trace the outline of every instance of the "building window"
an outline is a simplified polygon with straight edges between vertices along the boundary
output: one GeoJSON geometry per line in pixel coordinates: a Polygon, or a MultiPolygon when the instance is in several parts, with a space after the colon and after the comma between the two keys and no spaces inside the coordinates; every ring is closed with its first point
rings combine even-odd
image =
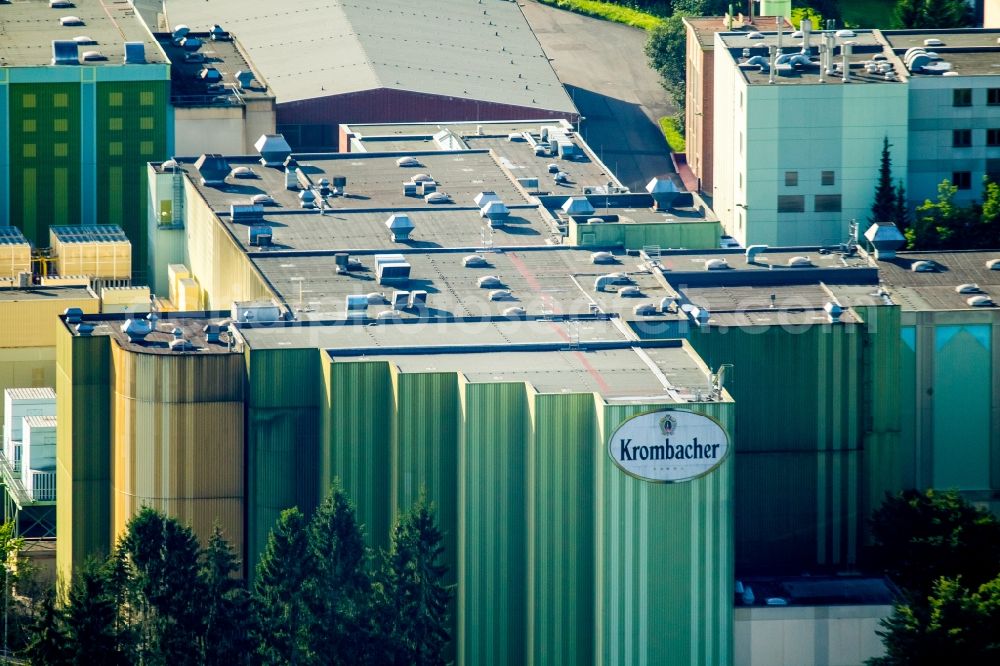
{"type": "Polygon", "coordinates": [[[986,175],[992,182],[1000,182],[1000,159],[986,159],[986,175]]]}
{"type": "Polygon", "coordinates": [[[57,93],[53,95],[53,106],[56,108],[66,108],[68,105],[68,94],[64,93],[57,93]]]}
{"type": "Polygon", "coordinates": [[[814,211],[818,213],[841,212],[842,208],[841,195],[837,194],[835,195],[816,195],[814,203],[814,211]]]}
{"type": "Polygon", "coordinates": [[[110,156],[121,156],[123,153],[123,144],[119,140],[114,142],[110,142],[108,151],[110,156]]]}
{"type": "Polygon", "coordinates": [[[953,89],[953,106],[958,107],[967,107],[972,105],[972,90],[968,88],[962,88],[958,89],[953,89]]]}
{"type": "Polygon", "coordinates": [[[972,142],[971,129],[956,129],[952,131],[952,146],[962,148],[971,146],[972,142]]]}
{"type": "Polygon", "coordinates": [[[798,185],[798,171],[786,171],[784,177],[785,186],[789,186],[790,187],[798,185]]]}
{"type": "Polygon", "coordinates": [[[835,183],[835,176],[834,171],[821,171],[821,186],[833,186],[835,183]]]}
{"type": "Polygon", "coordinates": [[[987,92],[987,103],[991,106],[995,106],[1000,105],[1000,88],[990,88],[987,92]]]}
{"type": "Polygon", "coordinates": [[[987,129],[986,139],[987,137],[987,146],[1000,146],[1000,128],[987,129]]]}
{"type": "Polygon", "coordinates": [[[154,141],[140,141],[140,151],[141,155],[145,156],[149,156],[153,155],[154,149],[154,141]]]}
{"type": "Polygon", "coordinates": [[[54,157],[64,157],[68,156],[68,143],[55,143],[53,147],[53,151],[54,157]]]}
{"type": "Polygon", "coordinates": [[[24,119],[22,122],[22,131],[26,133],[31,133],[36,131],[37,123],[35,119],[24,119]]]}
{"type": "Polygon", "coordinates": [[[68,119],[53,119],[53,130],[56,132],[64,132],[68,131],[68,119]]]}
{"type": "Polygon", "coordinates": [[[33,158],[37,156],[36,144],[32,143],[23,143],[22,153],[23,157],[29,158],[33,158]]]}
{"type": "Polygon", "coordinates": [[[153,91],[141,91],[140,94],[140,105],[145,106],[151,106],[154,104],[155,98],[153,91]]]}
{"type": "Polygon", "coordinates": [[[116,131],[123,129],[123,118],[109,118],[109,130],[116,131]]]}
{"type": "Polygon", "coordinates": [[[145,130],[150,130],[154,129],[154,121],[153,117],[140,117],[140,129],[145,130]]]}
{"type": "Polygon", "coordinates": [[[967,190],[971,189],[971,172],[967,171],[960,171],[952,173],[952,184],[957,187],[958,190],[967,190]]]}
{"type": "Polygon", "coordinates": [[[123,102],[123,96],[121,92],[111,92],[108,96],[108,100],[109,106],[116,107],[122,106],[123,102]]]}
{"type": "Polygon", "coordinates": [[[802,195],[778,195],[777,200],[777,211],[780,213],[801,213],[805,212],[805,197],[802,195]]]}
{"type": "Polygon", "coordinates": [[[22,108],[36,108],[36,94],[22,94],[22,108]]]}

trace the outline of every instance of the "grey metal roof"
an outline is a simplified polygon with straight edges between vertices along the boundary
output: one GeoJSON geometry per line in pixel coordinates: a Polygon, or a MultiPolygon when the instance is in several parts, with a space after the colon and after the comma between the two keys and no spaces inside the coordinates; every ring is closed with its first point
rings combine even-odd
{"type": "Polygon", "coordinates": [[[287,0],[278,4],[269,0],[166,0],[167,19],[171,25],[183,23],[194,29],[205,29],[216,23],[238,35],[255,65],[268,80],[281,103],[373,89],[386,88],[572,113],[577,112],[516,3],[503,0],[437,0],[421,3],[410,0],[287,0]]]}

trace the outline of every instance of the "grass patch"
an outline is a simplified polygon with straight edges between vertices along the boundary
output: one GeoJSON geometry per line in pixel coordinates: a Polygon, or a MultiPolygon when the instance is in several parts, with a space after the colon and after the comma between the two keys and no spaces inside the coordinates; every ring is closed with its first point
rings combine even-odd
{"type": "Polygon", "coordinates": [[[678,127],[678,118],[675,116],[664,116],[659,119],[659,125],[672,152],[677,153],[684,153],[686,150],[686,144],[684,136],[678,127]]]}
{"type": "Polygon", "coordinates": [[[896,20],[894,12],[896,3],[892,0],[840,0],[839,7],[844,24],[861,28],[874,28],[887,29],[896,27],[896,20]]]}
{"type": "Polygon", "coordinates": [[[660,17],[616,4],[594,0],[539,0],[541,3],[584,15],[627,25],[649,31],[656,27],[662,21],[660,17]]]}

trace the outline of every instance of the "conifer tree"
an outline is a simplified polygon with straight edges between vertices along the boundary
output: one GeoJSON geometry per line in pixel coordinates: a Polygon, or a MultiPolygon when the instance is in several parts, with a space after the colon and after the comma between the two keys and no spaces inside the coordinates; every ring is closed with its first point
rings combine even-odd
{"type": "Polygon", "coordinates": [[[316,569],[308,534],[306,519],[296,507],[282,512],[277,523],[269,535],[265,551],[258,565],[254,585],[254,604],[258,618],[254,635],[258,655],[263,664],[300,665],[316,663],[313,652],[314,608],[316,569]]]}
{"type": "Polygon", "coordinates": [[[201,662],[207,666],[239,665],[248,663],[252,652],[250,600],[244,581],[239,578],[240,564],[230,545],[225,539],[220,527],[216,526],[203,553],[199,574],[205,594],[204,617],[204,632],[201,642],[201,662]]]}
{"type": "Polygon", "coordinates": [[[901,231],[910,225],[909,211],[904,184],[902,180],[899,180],[895,192],[895,199],[894,214],[892,220],[901,231]]]}
{"type": "Polygon", "coordinates": [[[110,568],[92,560],[85,563],[77,572],[68,591],[64,617],[71,664],[106,664],[110,666],[122,666],[133,663],[134,638],[127,629],[123,630],[119,622],[119,612],[113,587],[110,568]]]}
{"type": "Polygon", "coordinates": [[[29,642],[26,648],[26,655],[32,664],[38,664],[48,666],[71,666],[71,651],[70,642],[65,625],[63,614],[56,604],[54,593],[49,593],[42,599],[36,618],[28,627],[29,635],[29,642]]]}
{"type": "Polygon", "coordinates": [[[870,222],[874,223],[891,221],[895,212],[897,198],[892,178],[891,165],[890,144],[887,137],[884,137],[878,177],[871,211],[870,222]]]}

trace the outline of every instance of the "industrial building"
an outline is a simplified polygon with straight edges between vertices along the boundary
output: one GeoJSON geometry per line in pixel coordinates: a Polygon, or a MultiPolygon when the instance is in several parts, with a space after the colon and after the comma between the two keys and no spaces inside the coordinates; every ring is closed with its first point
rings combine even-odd
{"type": "Polygon", "coordinates": [[[179,25],[207,27],[218,24],[238,35],[247,53],[277,98],[277,129],[297,151],[337,150],[340,123],[409,122],[475,122],[488,120],[577,119],[578,113],[516,3],[500,0],[472,3],[462,0],[442,0],[422,5],[400,0],[386,0],[376,3],[354,3],[341,0],[293,1],[276,10],[271,2],[236,0],[169,0],[162,9],[143,2],[139,10],[153,31],[170,31],[179,25]]]}
{"type": "Polygon", "coordinates": [[[141,271],[145,254],[146,177],[145,162],[169,156],[172,143],[172,122],[169,116],[169,64],[163,52],[128,4],[97,0],[78,0],[69,7],[40,0],[13,0],[0,6],[0,125],[0,223],[19,227],[36,249],[47,246],[50,226],[76,224],[118,224],[135,244],[136,269],[141,271]]]}

